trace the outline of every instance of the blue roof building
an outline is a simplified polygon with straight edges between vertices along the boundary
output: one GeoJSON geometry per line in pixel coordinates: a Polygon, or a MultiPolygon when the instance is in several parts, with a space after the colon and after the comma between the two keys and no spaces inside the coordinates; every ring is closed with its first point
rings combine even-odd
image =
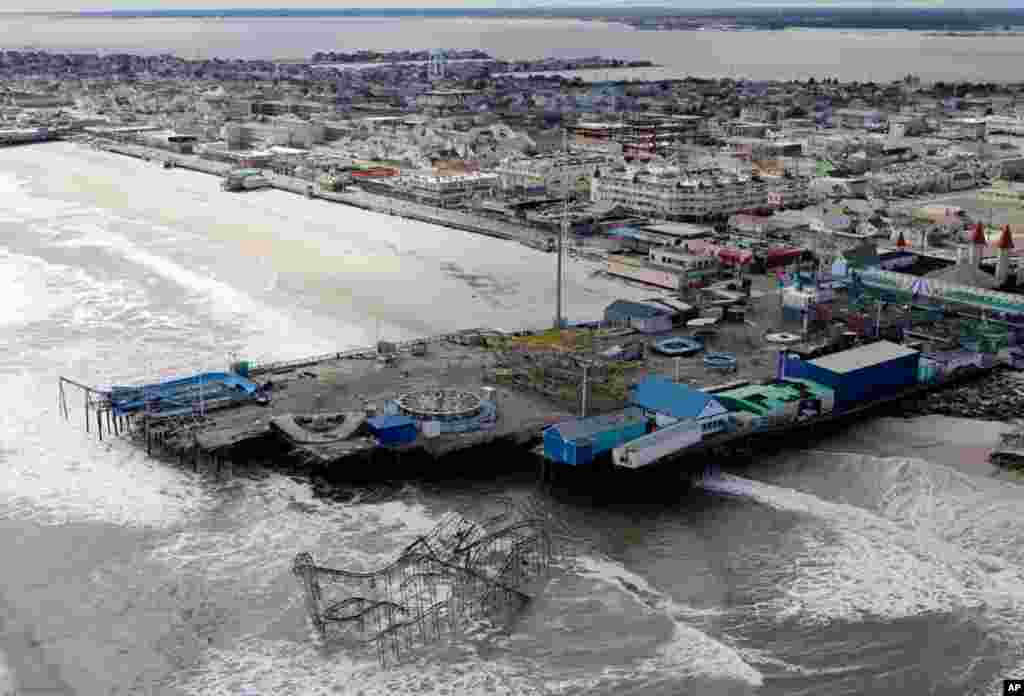
{"type": "Polygon", "coordinates": [[[661,414],[679,420],[695,420],[701,423],[703,434],[709,434],[723,430],[728,426],[728,410],[712,395],[683,384],[678,384],[662,377],[650,377],[633,387],[630,404],[653,414],[661,414]]]}
{"type": "Polygon", "coordinates": [[[413,418],[399,415],[385,415],[371,418],[366,421],[370,433],[376,437],[382,445],[395,445],[416,441],[418,434],[417,422],[413,418]]]}
{"type": "Polygon", "coordinates": [[[582,419],[574,419],[557,424],[546,429],[543,436],[545,457],[554,461],[574,465],[590,464],[596,456],[642,436],[646,433],[646,420],[639,408],[628,408],[619,412],[582,419]]]}

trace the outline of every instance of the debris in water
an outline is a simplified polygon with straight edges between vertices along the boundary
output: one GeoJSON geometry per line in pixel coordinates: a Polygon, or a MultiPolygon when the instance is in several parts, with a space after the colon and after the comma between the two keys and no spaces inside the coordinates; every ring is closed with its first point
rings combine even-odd
{"type": "Polygon", "coordinates": [[[451,512],[430,533],[415,540],[392,563],[377,571],[360,572],[335,569],[316,565],[310,553],[297,554],[292,569],[303,585],[308,613],[322,640],[353,638],[358,642],[375,644],[382,665],[390,658],[400,659],[402,651],[440,639],[445,632],[453,636],[474,620],[503,618],[523,607],[547,577],[551,561],[551,539],[544,525],[537,519],[510,520],[506,514],[478,523],[451,512]]]}

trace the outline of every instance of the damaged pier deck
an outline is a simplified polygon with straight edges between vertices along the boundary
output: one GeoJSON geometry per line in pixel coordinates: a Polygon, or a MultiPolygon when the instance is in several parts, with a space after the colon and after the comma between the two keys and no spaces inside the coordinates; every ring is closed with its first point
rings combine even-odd
{"type": "Polygon", "coordinates": [[[225,462],[258,459],[282,459],[320,473],[360,476],[359,470],[374,470],[374,457],[382,455],[384,464],[415,453],[433,461],[454,452],[495,442],[524,445],[539,437],[544,426],[571,416],[570,410],[534,393],[492,386],[487,377],[495,361],[495,352],[482,345],[480,333],[466,332],[390,345],[385,353],[369,348],[253,367],[244,381],[257,385],[259,398],[241,398],[230,406],[212,410],[196,401],[191,409],[175,409],[167,416],[152,413],[153,408],[139,408],[128,414],[116,407],[116,395],[129,388],[97,389],[61,377],[61,411],[67,415],[66,387],[73,386],[86,392],[87,422],[102,435],[104,421],[108,435],[126,434],[152,454],[161,454],[198,468],[225,462]],[[473,400],[486,391],[497,405],[496,416],[479,427],[466,427],[464,433],[443,431],[430,437],[418,431],[414,440],[388,444],[368,435],[364,422],[376,414],[385,414],[388,403],[413,392],[438,393],[441,389],[467,393],[473,400]]]}

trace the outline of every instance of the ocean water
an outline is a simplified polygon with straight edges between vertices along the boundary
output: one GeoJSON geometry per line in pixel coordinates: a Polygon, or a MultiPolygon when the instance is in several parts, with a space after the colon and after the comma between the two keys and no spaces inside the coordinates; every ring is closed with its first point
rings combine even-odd
{"type": "Polygon", "coordinates": [[[320,17],[137,18],[17,16],[6,18],[5,48],[126,51],[149,54],[170,52],[185,58],[220,57],[307,59],[317,50],[482,49],[501,59],[600,56],[630,59],[648,59],[664,67],[657,69],[582,72],[590,79],[669,79],[689,76],[764,79],[798,79],[832,77],[844,80],[875,81],[901,80],[910,72],[926,80],[1014,81],[1020,79],[1016,67],[1024,53],[1024,37],[939,37],[911,31],[805,29],[781,31],[681,32],[638,31],[624,25],[563,19],[320,17]]]}
{"type": "MultiPolygon", "coordinates": [[[[998,679],[1024,670],[1022,489],[1016,481],[991,478],[984,466],[951,466],[933,449],[876,456],[849,451],[877,434],[744,463],[721,462],[718,476],[664,481],[655,491],[609,492],[541,488],[529,477],[382,488],[345,504],[316,498],[307,482],[254,466],[220,481],[147,459],[121,441],[86,436],[72,401],[72,423],[59,420],[55,377],[61,374],[101,384],[222,367],[230,356],[285,357],[481,324],[546,324],[552,298],[551,257],[517,245],[272,192],[231,195],[219,191],[216,179],[61,144],[0,151],[0,278],[5,293],[0,314],[0,368],[6,396],[0,410],[0,556],[7,559],[0,591],[0,690],[43,688],[62,694],[282,695],[331,694],[905,694],[991,694],[998,679]],[[451,509],[473,516],[497,511],[506,498],[553,521],[562,550],[548,589],[509,625],[456,642],[444,642],[383,670],[371,654],[317,648],[312,642],[290,560],[301,550],[328,564],[368,569],[381,565],[451,509]]],[[[566,306],[573,317],[592,316],[614,298],[650,295],[591,276],[591,265],[570,263],[566,306]]],[[[936,437],[934,423],[914,443],[922,447],[936,437]]]]}

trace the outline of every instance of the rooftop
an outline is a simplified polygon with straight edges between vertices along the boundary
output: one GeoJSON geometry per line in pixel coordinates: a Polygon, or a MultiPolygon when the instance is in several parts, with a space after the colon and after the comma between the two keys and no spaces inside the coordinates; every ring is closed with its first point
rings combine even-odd
{"type": "Polygon", "coordinates": [[[650,377],[633,388],[631,404],[650,410],[667,414],[677,418],[694,418],[700,415],[710,401],[714,401],[714,397],[699,390],[658,377],[650,377]]]}
{"type": "Polygon", "coordinates": [[[886,340],[873,343],[809,361],[814,366],[840,374],[845,374],[886,362],[911,355],[917,354],[920,352],[886,340]]]}
{"type": "Polygon", "coordinates": [[[643,417],[640,409],[631,407],[618,412],[582,419],[576,419],[562,422],[551,427],[558,432],[562,440],[571,441],[592,436],[604,432],[642,421],[643,417]]]}

